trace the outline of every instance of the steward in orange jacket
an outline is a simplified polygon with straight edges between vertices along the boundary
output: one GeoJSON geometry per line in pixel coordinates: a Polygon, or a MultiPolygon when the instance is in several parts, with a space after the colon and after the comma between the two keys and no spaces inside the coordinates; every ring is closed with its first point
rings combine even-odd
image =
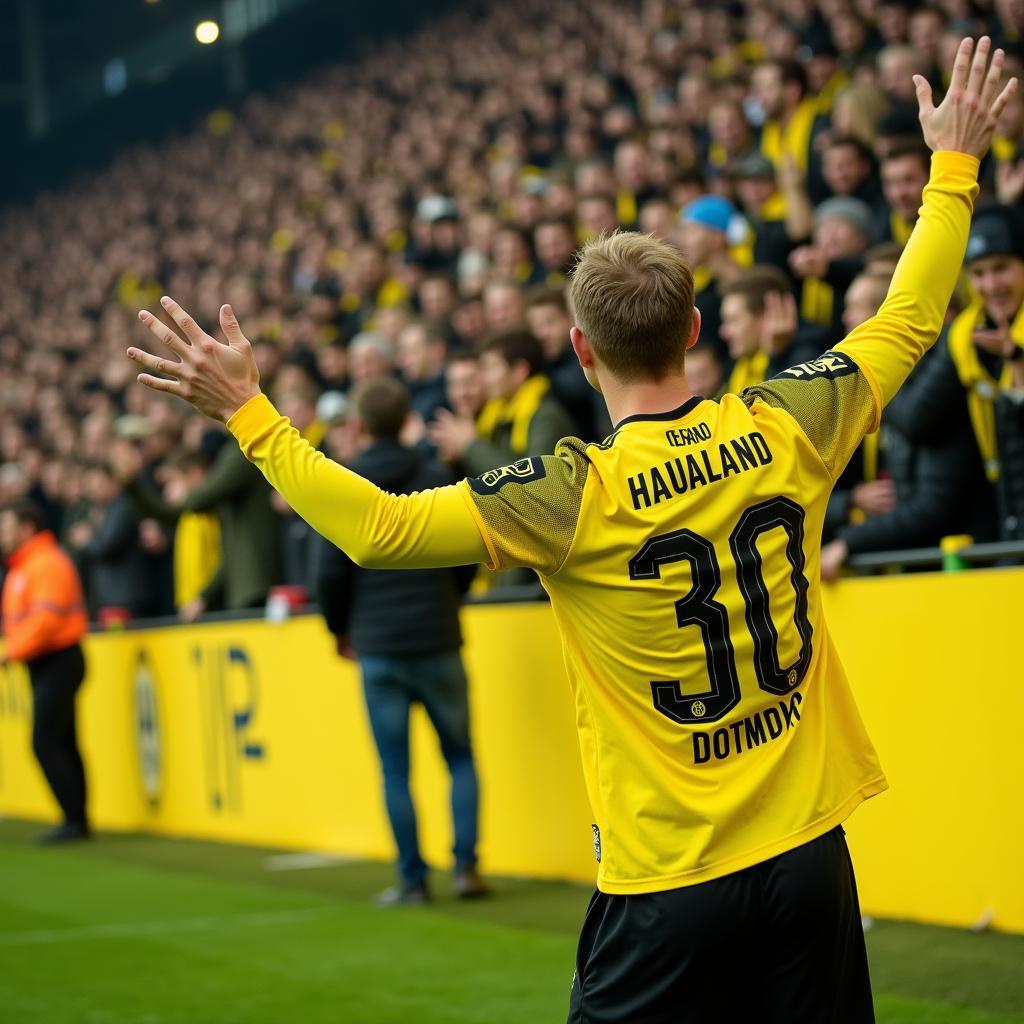
{"type": "Polygon", "coordinates": [[[3,589],[2,604],[3,629],[8,660],[30,662],[44,654],[72,646],[80,641],[87,629],[87,619],[80,580],[71,560],[58,545],[54,536],[48,529],[32,535],[16,547],[7,559],[8,571],[3,589]]]}
{"type": "Polygon", "coordinates": [[[87,620],[81,584],[76,569],[51,532],[44,529],[42,512],[26,501],[0,511],[0,548],[8,565],[0,603],[5,643],[4,661],[22,661],[28,669],[33,692],[33,750],[65,818],[62,824],[42,838],[50,842],[88,838],[85,772],[77,745],[75,699],[86,670],[80,641],[87,630],[87,620]]]}

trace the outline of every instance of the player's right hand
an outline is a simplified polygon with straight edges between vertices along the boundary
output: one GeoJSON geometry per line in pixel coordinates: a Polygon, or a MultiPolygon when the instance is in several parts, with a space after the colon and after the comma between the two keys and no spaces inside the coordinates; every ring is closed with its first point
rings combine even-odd
{"type": "Polygon", "coordinates": [[[991,46],[990,37],[982,36],[976,47],[971,37],[961,40],[954,62],[950,87],[939,107],[933,106],[932,91],[927,79],[920,75],[914,75],[921,123],[925,141],[932,151],[958,151],[980,158],[988,151],[999,117],[1017,87],[1017,78],[1011,78],[999,92],[1005,54],[997,48],[989,61],[991,46]]]}

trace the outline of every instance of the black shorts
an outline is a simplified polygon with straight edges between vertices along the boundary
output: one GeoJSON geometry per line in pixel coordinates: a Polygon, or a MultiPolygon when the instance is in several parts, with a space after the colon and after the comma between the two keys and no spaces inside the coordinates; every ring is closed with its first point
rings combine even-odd
{"type": "Polygon", "coordinates": [[[580,937],[568,1024],[743,1024],[872,1024],[874,1018],[866,954],[855,880],[843,829],[838,827],[815,840],[755,866],[706,883],[651,894],[613,895],[596,892],[591,901],[580,937]]]}

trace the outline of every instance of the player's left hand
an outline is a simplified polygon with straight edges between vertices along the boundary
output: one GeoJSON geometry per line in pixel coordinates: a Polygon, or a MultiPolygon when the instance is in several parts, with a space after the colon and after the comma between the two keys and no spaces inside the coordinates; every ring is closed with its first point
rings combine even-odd
{"type": "Polygon", "coordinates": [[[128,357],[157,374],[141,373],[137,379],[149,388],[181,397],[204,415],[225,422],[246,402],[260,393],[259,374],[249,341],[245,338],[229,304],[220,308],[220,323],[227,342],[222,343],[203,331],[191,316],[169,297],[161,298],[161,305],[176,323],[184,337],[180,336],[147,311],[140,311],[139,318],[146,327],[177,356],[177,360],[160,358],[134,347],[127,350],[128,357]]]}

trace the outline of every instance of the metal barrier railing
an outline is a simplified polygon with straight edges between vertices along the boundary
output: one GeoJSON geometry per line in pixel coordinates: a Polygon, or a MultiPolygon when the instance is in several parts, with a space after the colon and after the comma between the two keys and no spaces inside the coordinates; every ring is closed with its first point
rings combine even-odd
{"type": "Polygon", "coordinates": [[[846,564],[850,569],[861,571],[878,569],[943,567],[951,557],[957,559],[964,567],[1000,564],[1024,564],[1024,541],[971,544],[948,551],[940,547],[867,553],[851,556],[846,564]]]}
{"type": "MultiPolygon", "coordinates": [[[[939,547],[860,554],[849,557],[846,567],[861,575],[883,570],[949,568],[950,557],[958,560],[957,568],[993,565],[1024,565],[1024,541],[1008,542],[973,544],[955,548],[955,552],[947,551],[939,547]]],[[[467,596],[464,603],[473,606],[544,601],[548,598],[542,586],[538,583],[495,588],[485,593],[467,596]]],[[[259,608],[205,613],[199,623],[229,622],[263,617],[263,610],[259,608]]],[[[154,628],[180,624],[180,620],[171,615],[130,621],[122,627],[130,630],[154,628]]],[[[314,602],[291,614],[319,614],[319,608],[314,602]]]]}

